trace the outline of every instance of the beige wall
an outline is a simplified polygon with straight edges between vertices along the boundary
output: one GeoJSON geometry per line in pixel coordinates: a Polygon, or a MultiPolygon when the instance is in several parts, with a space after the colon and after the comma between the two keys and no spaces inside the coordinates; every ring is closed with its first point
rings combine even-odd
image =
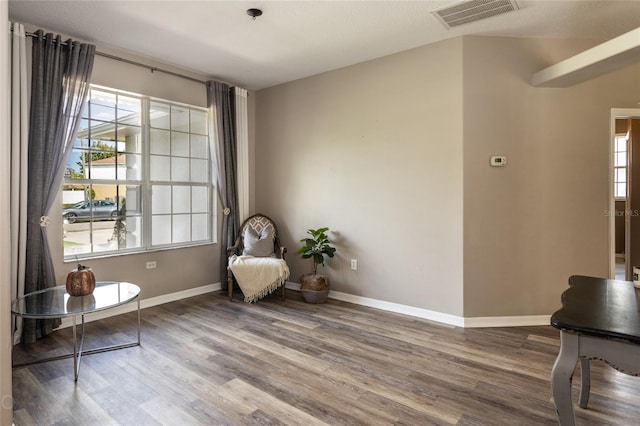
{"type": "MultiPolygon", "coordinates": [[[[148,69],[101,56],[96,56],[92,76],[92,83],[141,94],[198,106],[206,107],[206,87],[201,83],[191,81],[160,72],[152,72],[148,69]]],[[[98,45],[96,50],[106,53],[187,75],[202,81],[208,80],[205,76],[200,75],[135,56],[98,45]]]]}
{"type": "Polygon", "coordinates": [[[328,226],[338,251],[323,270],[331,277],[333,290],[455,315],[462,314],[462,39],[454,39],[256,92],[256,209],[276,219],[284,243],[289,249],[288,259],[294,281],[311,269],[311,261],[302,261],[295,253],[307,229],[328,226]],[[358,258],[358,271],[350,270],[350,258],[358,258]]]}
{"type": "Polygon", "coordinates": [[[528,81],[534,72],[597,44],[592,41],[480,37],[457,38],[257,92],[256,143],[256,208],[277,220],[289,250],[292,281],[311,268],[294,253],[307,227],[330,226],[338,249],[338,258],[330,260],[327,270],[334,290],[464,317],[549,315],[559,307],[559,298],[570,274],[608,275],[609,135],[610,108],[634,107],[640,98],[638,65],[565,89],[531,87],[528,81]],[[507,155],[509,164],[503,168],[490,168],[490,155],[507,155]],[[359,271],[350,271],[349,259],[358,257],[359,271]]]}
{"type": "Polygon", "coordinates": [[[632,67],[568,88],[535,88],[527,84],[532,73],[588,47],[584,42],[514,38],[468,37],[464,41],[464,307],[465,317],[485,316],[550,314],[560,306],[560,293],[567,288],[567,278],[574,273],[608,277],[608,232],[609,186],[610,108],[635,107],[640,97],[639,66],[632,67]],[[507,167],[499,169],[489,167],[489,156],[498,154],[508,156],[507,167]]]}

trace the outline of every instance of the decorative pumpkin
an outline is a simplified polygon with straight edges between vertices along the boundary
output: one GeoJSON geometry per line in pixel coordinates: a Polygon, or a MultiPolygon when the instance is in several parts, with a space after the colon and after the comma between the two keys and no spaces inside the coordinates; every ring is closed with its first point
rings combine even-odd
{"type": "Polygon", "coordinates": [[[84,296],[92,294],[95,288],[95,277],[93,271],[89,267],[78,264],[77,268],[69,273],[66,280],[66,292],[72,296],[84,296]]]}

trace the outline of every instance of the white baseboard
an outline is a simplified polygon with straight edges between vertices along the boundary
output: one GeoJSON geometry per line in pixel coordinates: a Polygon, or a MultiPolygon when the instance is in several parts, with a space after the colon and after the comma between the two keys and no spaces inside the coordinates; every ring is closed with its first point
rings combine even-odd
{"type": "MultiPolygon", "coordinates": [[[[415,317],[458,327],[469,328],[496,327],[527,326],[550,325],[550,315],[526,316],[508,316],[486,317],[463,317],[395,303],[339,292],[331,290],[328,297],[333,299],[375,308],[391,312],[403,314],[415,317]]],[[[287,282],[286,287],[296,291],[300,291],[300,284],[292,282],[287,282]]]]}
{"type": "Polygon", "coordinates": [[[461,317],[420,308],[389,302],[379,300],[365,297],[357,296],[331,290],[328,296],[334,299],[396,313],[398,313],[459,327],[464,327],[464,319],[461,317]]]}
{"type": "MultiPolygon", "coordinates": [[[[216,283],[163,295],[141,300],[140,305],[141,309],[179,300],[207,293],[222,289],[221,283],[216,283]]],[[[89,322],[134,311],[138,308],[136,302],[132,302],[127,304],[119,306],[119,307],[85,315],[85,322],[89,322]]],[[[69,317],[62,319],[61,324],[59,328],[63,328],[72,326],[72,319],[69,317]]]]}
{"type": "Polygon", "coordinates": [[[464,318],[464,328],[470,328],[495,327],[507,327],[530,326],[550,325],[550,315],[537,315],[533,316],[508,316],[486,317],[468,317],[464,318]]]}
{"type": "MultiPolygon", "coordinates": [[[[410,306],[350,294],[331,290],[328,297],[337,300],[415,317],[457,327],[470,328],[495,327],[529,326],[550,325],[550,315],[522,316],[472,317],[463,317],[410,306]]],[[[175,301],[211,292],[221,290],[221,283],[217,283],[141,300],[141,309],[175,301]]],[[[85,315],[85,323],[129,312],[136,311],[136,303],[129,303],[116,308],[85,315]]],[[[296,291],[300,291],[300,283],[287,281],[286,288],[296,291]]],[[[72,326],[72,318],[63,318],[60,328],[72,326]]]]}

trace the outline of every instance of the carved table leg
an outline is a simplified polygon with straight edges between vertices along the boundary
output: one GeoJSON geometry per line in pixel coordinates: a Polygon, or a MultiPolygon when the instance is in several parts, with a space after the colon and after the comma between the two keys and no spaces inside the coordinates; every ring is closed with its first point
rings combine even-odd
{"type": "Polygon", "coordinates": [[[571,384],[573,375],[579,355],[579,336],[561,330],[560,336],[561,340],[560,352],[553,367],[551,380],[552,384],[552,391],[559,423],[562,426],[575,426],[575,415],[572,403],[571,392],[571,384]]]}

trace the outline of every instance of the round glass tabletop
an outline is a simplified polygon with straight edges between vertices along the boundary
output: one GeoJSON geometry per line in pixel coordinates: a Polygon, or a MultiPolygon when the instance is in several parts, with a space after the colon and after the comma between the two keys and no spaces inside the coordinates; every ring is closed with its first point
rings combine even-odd
{"type": "Polygon", "coordinates": [[[83,296],[70,296],[66,291],[66,286],[51,287],[44,290],[33,292],[16,299],[12,302],[11,309],[13,314],[26,318],[58,318],[94,312],[119,306],[135,300],[139,296],[141,289],[136,285],[128,282],[98,281],[94,291],[91,295],[83,296]]]}

